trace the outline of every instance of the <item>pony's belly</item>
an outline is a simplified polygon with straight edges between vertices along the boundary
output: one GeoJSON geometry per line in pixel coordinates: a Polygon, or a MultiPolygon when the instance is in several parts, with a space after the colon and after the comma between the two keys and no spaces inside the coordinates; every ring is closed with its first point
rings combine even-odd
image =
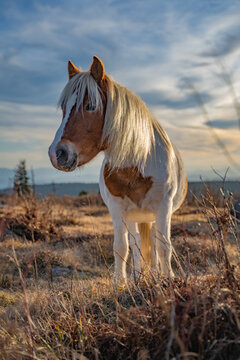
{"type": "Polygon", "coordinates": [[[129,221],[133,222],[142,223],[154,222],[156,219],[156,214],[151,211],[147,209],[142,209],[136,208],[134,209],[128,210],[125,215],[126,220],[129,221]]]}

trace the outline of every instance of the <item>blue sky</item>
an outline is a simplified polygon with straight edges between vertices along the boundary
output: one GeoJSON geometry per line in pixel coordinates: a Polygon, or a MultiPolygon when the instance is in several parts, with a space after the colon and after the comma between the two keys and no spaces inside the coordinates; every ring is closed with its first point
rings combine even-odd
{"type": "MultiPolygon", "coordinates": [[[[93,54],[98,56],[104,61],[106,72],[118,81],[130,88],[143,98],[157,117],[181,152],[189,177],[196,180],[201,175],[211,176],[211,166],[222,173],[230,165],[232,177],[239,177],[239,170],[231,166],[208,129],[210,124],[218,136],[228,149],[234,161],[240,163],[240,131],[238,127],[238,120],[231,90],[224,80],[222,74],[222,66],[231,77],[235,96],[240,99],[240,1],[200,0],[202,1],[186,0],[113,1],[109,0],[90,1],[60,0],[44,1],[2,0],[1,4],[0,19],[0,167],[14,168],[20,159],[26,159],[28,167],[41,168],[51,167],[47,154],[47,150],[61,121],[61,114],[56,108],[57,99],[67,80],[67,62],[69,58],[78,66],[88,70],[93,54]],[[203,100],[208,114],[208,119],[204,117],[193,93],[189,88],[189,84],[193,85],[203,100]]],[[[51,173],[58,179],[69,181],[97,181],[102,155],[101,155],[82,170],[74,174],[51,173]]]]}

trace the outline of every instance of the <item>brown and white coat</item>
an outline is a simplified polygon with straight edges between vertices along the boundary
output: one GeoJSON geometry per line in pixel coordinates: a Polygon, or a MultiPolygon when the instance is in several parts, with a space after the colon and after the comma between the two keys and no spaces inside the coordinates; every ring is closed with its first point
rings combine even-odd
{"type": "Polygon", "coordinates": [[[104,151],[105,155],[100,174],[100,180],[99,184],[102,197],[108,208],[113,221],[114,235],[115,278],[126,280],[126,262],[128,254],[129,243],[133,254],[133,271],[132,276],[135,280],[141,273],[144,264],[151,265],[156,271],[160,268],[162,276],[172,276],[171,258],[172,250],[170,235],[171,217],[173,212],[179,208],[183,201],[187,190],[187,182],[182,161],[178,151],[171,143],[164,130],[142,100],[135,94],[128,89],[117,83],[105,74],[104,66],[99,58],[95,57],[88,73],[78,70],[70,61],[68,66],[69,80],[60,98],[60,102],[63,112],[63,120],[49,149],[49,155],[53,165],[60,170],[70,171],[88,162],[100,152],[104,151]]]}

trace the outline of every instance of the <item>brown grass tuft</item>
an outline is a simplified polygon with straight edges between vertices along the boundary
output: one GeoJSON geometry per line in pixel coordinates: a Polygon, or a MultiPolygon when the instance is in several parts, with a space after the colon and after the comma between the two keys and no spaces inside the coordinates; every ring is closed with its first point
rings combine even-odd
{"type": "Polygon", "coordinates": [[[113,270],[113,254],[112,249],[113,231],[110,218],[105,207],[98,204],[96,197],[91,198],[92,203],[73,198],[59,199],[53,197],[40,201],[9,205],[1,214],[2,218],[14,219],[15,226],[9,225],[0,244],[1,275],[0,284],[0,358],[4,360],[29,359],[85,359],[134,359],[138,360],[159,359],[238,359],[240,351],[240,326],[239,223],[232,213],[233,195],[223,191],[221,206],[207,189],[200,199],[196,199],[197,207],[188,203],[173,217],[172,238],[176,253],[174,266],[177,277],[170,281],[163,280],[159,274],[143,275],[138,284],[131,284],[114,286],[111,278],[113,270]],[[50,225],[56,228],[56,233],[52,238],[47,232],[50,225]],[[36,238],[33,229],[41,231],[44,236],[36,238]],[[20,233],[16,234],[16,224],[23,224],[20,233]],[[33,235],[28,239],[26,235],[29,230],[33,235]]]}

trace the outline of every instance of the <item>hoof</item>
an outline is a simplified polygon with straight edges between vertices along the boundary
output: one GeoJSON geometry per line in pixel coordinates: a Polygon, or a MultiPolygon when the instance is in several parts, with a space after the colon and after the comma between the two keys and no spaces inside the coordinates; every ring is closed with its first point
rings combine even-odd
{"type": "Polygon", "coordinates": [[[171,270],[167,272],[161,272],[161,276],[162,278],[171,279],[175,277],[175,275],[173,271],[171,270]]]}
{"type": "Polygon", "coordinates": [[[122,275],[118,275],[114,274],[113,279],[113,283],[115,288],[119,288],[120,286],[120,288],[126,285],[127,281],[127,278],[126,277],[122,275]]]}

